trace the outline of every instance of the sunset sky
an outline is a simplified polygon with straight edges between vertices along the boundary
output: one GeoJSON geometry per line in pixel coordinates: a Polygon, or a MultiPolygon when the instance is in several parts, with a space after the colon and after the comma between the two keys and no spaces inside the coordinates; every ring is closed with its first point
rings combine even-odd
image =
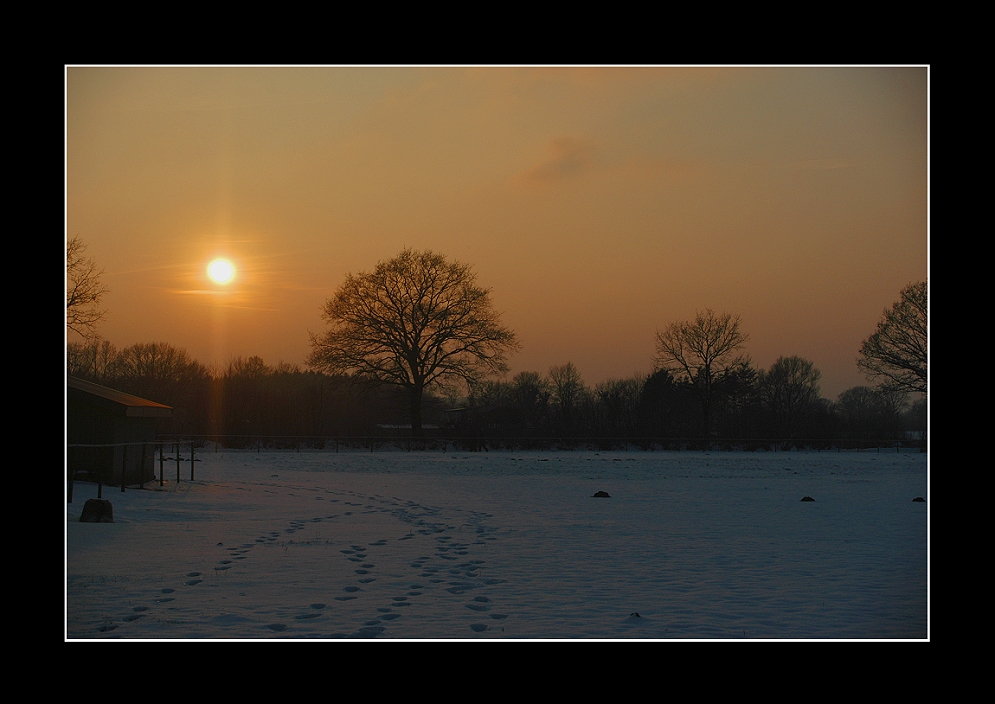
{"type": "Polygon", "coordinates": [[[510,359],[513,374],[574,362],[588,384],[652,371],[655,332],[704,308],[740,314],[753,363],[766,368],[780,356],[800,355],[816,363],[826,398],[866,381],[855,365],[858,349],[905,285],[928,278],[928,68],[910,67],[66,67],[66,236],[81,236],[109,288],[99,334],[119,347],[160,340],[185,349],[199,362],[222,365],[236,355],[304,365],[311,332],[322,332],[321,307],[349,274],[368,271],[407,247],[433,250],[472,265],[523,348],[510,359]],[[211,282],[206,266],[218,256],[231,260],[236,274],[228,285],[211,282]]]}

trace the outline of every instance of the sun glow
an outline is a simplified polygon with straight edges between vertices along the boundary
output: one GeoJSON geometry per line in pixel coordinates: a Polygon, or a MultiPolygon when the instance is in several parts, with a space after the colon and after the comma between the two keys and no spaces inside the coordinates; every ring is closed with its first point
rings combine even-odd
{"type": "Polygon", "coordinates": [[[217,283],[224,284],[228,283],[234,278],[235,272],[234,266],[228,260],[222,259],[215,259],[207,266],[207,272],[210,278],[217,283]]]}

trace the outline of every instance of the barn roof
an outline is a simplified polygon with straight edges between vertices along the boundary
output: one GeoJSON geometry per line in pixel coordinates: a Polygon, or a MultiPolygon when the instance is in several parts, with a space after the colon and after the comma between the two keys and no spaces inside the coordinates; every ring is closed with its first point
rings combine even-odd
{"type": "Polygon", "coordinates": [[[70,376],[66,378],[69,397],[99,406],[117,415],[132,417],[170,417],[172,408],[168,406],[70,376]]]}

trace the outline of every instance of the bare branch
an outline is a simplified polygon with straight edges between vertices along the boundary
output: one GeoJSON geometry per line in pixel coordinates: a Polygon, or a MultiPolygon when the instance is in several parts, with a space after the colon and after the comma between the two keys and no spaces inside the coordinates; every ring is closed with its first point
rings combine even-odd
{"type": "Polygon", "coordinates": [[[99,308],[99,302],[109,289],[99,281],[104,270],[98,270],[94,261],[85,256],[85,245],[79,236],[75,236],[67,241],[66,256],[66,327],[86,338],[93,336],[97,323],[103,319],[106,311],[99,308]]]}
{"type": "Polygon", "coordinates": [[[657,370],[666,370],[677,379],[684,379],[691,383],[699,393],[702,400],[704,431],[709,431],[712,386],[716,378],[725,371],[743,360],[737,353],[750,338],[740,331],[741,317],[725,313],[716,315],[710,308],[703,312],[698,312],[694,320],[673,323],[656,334],[657,351],[654,360],[657,370]]]}
{"type": "Polygon", "coordinates": [[[863,342],[857,362],[859,368],[872,380],[881,380],[884,387],[898,391],[927,393],[928,347],[927,325],[928,317],[928,295],[926,282],[919,282],[905,287],[900,294],[900,300],[889,310],[885,310],[876,332],[863,342]]]}
{"type": "Polygon", "coordinates": [[[725,313],[717,315],[709,308],[704,312],[697,312],[695,320],[672,323],[665,329],[657,333],[657,352],[654,360],[657,369],[664,369],[678,378],[683,377],[695,385],[710,384],[717,374],[734,365],[739,360],[734,353],[745,345],[750,337],[740,332],[741,317],[725,313]]]}

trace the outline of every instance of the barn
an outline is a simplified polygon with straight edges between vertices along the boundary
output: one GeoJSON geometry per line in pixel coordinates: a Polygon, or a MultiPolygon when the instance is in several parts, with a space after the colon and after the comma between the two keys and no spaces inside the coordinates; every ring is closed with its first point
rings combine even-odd
{"type": "Polygon", "coordinates": [[[70,477],[113,484],[121,483],[123,470],[126,484],[140,484],[154,479],[154,442],[159,419],[171,417],[171,407],[70,376],[67,381],[66,415],[67,431],[67,468],[70,477]]]}

